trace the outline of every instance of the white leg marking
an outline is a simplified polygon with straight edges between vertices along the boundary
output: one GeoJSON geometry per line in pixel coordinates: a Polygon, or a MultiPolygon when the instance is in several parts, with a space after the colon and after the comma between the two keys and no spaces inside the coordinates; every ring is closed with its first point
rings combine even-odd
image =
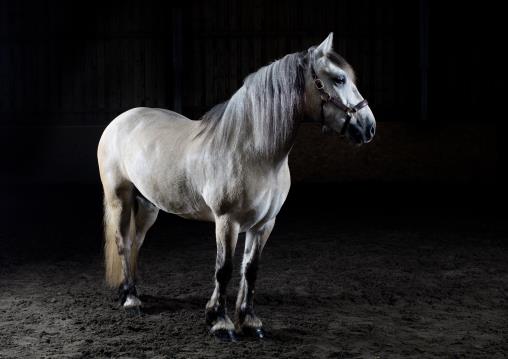
{"type": "Polygon", "coordinates": [[[123,305],[124,308],[129,309],[127,308],[139,307],[143,304],[142,303],[136,296],[129,294],[126,299],[125,303],[123,305]]]}

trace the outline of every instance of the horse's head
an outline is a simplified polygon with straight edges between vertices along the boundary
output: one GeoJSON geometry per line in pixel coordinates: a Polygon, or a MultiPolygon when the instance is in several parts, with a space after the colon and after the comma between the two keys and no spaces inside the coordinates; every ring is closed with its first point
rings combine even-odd
{"type": "Polygon", "coordinates": [[[332,130],[348,138],[355,143],[361,144],[370,142],[374,137],[376,125],[373,113],[359,92],[355,84],[355,78],[353,70],[345,60],[334,52],[332,48],[333,38],[333,32],[318,46],[310,48],[306,57],[308,68],[306,75],[306,87],[305,91],[306,107],[306,112],[313,120],[321,122],[325,131],[332,130]]]}

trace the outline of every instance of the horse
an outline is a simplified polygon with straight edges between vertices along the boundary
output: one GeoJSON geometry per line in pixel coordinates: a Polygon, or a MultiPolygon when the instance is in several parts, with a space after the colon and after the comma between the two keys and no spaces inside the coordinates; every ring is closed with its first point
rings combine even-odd
{"type": "Polygon", "coordinates": [[[288,157],[301,122],[312,121],[358,145],[370,142],[374,136],[376,123],[372,111],[357,89],[353,69],[343,58],[333,51],[333,32],[323,42],[304,51],[287,55],[249,75],[229,100],[214,107],[199,120],[192,120],[169,110],[143,107],[131,109],[119,115],[105,129],[100,139],[97,152],[100,176],[104,192],[105,274],[107,285],[118,288],[121,305],[127,309],[136,309],[142,305],[136,290],[137,257],[148,230],[154,223],[160,210],[186,218],[214,222],[216,243],[215,287],[205,309],[205,320],[212,335],[228,340],[236,340],[240,334],[263,338],[265,334],[262,322],[254,312],[253,297],[260,257],[290,188],[288,157]],[[232,261],[239,233],[246,232],[240,280],[233,323],[226,310],[226,290],[232,274],[232,261]]]}

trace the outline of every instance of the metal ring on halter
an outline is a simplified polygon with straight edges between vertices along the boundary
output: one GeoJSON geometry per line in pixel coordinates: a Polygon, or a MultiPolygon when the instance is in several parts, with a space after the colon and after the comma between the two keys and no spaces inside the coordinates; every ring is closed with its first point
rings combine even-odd
{"type": "Polygon", "coordinates": [[[321,79],[316,78],[315,80],[314,78],[314,83],[317,89],[319,90],[323,90],[324,88],[324,84],[321,79]]]}

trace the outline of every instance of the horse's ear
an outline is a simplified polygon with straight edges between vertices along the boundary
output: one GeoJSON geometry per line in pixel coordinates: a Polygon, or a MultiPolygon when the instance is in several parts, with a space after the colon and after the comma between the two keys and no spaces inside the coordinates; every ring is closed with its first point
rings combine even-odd
{"type": "Polygon", "coordinates": [[[331,32],[325,40],[314,50],[316,54],[323,55],[329,53],[331,50],[332,52],[333,44],[333,32],[331,32]]]}

